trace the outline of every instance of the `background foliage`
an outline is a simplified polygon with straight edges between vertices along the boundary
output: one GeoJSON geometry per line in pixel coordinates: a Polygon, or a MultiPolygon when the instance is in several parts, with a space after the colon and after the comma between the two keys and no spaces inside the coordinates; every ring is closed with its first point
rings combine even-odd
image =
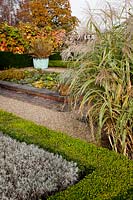
{"type": "Polygon", "coordinates": [[[25,52],[28,47],[28,42],[24,40],[20,32],[17,27],[15,27],[11,26],[6,23],[1,23],[0,26],[0,51],[7,51],[15,53],[20,53],[20,54],[25,52]]]}
{"type": "Polygon", "coordinates": [[[36,0],[31,1],[27,0],[23,1],[15,0],[10,0],[8,5],[5,0],[0,0],[0,4],[4,10],[0,10],[0,16],[3,16],[0,20],[2,22],[4,22],[0,24],[0,33],[1,37],[0,42],[0,51],[9,51],[15,53],[27,53],[32,42],[38,38],[42,38],[48,40],[52,42],[53,49],[57,51],[62,45],[65,34],[76,26],[78,22],[77,18],[71,15],[71,9],[69,1],[59,0],[60,1],[36,0]],[[6,13],[6,9],[11,11],[11,13],[6,13]]]}
{"type": "Polygon", "coordinates": [[[69,31],[71,30],[76,26],[78,21],[77,18],[71,15],[71,9],[70,4],[68,0],[51,0],[53,1],[45,0],[34,0],[32,1],[27,1],[21,4],[21,7],[19,11],[18,10],[18,15],[17,15],[19,20],[25,23],[25,22],[29,22],[37,26],[38,27],[44,27],[48,26],[54,29],[66,29],[64,30],[69,31]]]}

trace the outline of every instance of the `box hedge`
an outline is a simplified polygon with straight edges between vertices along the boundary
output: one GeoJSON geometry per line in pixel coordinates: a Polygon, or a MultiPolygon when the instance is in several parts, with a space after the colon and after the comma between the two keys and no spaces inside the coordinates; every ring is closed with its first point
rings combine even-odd
{"type": "Polygon", "coordinates": [[[29,67],[33,65],[32,58],[32,57],[27,54],[14,54],[11,52],[0,52],[0,70],[2,70],[14,67],[16,68],[25,67],[29,67]]]}
{"type": "MultiPolygon", "coordinates": [[[[33,66],[33,60],[31,56],[27,54],[14,54],[11,52],[4,52],[0,51],[0,70],[8,69],[13,67],[16,68],[30,67],[33,66]]],[[[59,55],[60,55],[58,52],[57,56],[55,53],[55,55],[51,55],[49,59],[50,60],[49,63],[49,67],[67,67],[69,63],[70,62],[65,61],[62,61],[59,55]]]]}
{"type": "Polygon", "coordinates": [[[78,163],[81,169],[87,170],[86,176],[76,184],[72,186],[61,192],[59,192],[52,196],[47,199],[51,200],[87,200],[91,199],[100,200],[133,200],[133,162],[127,158],[122,155],[118,154],[114,152],[88,143],[79,139],[75,139],[60,132],[53,131],[46,128],[42,126],[37,125],[30,121],[25,120],[10,113],[0,110],[0,130],[14,138],[20,141],[24,141],[29,144],[33,143],[51,152],[58,153],[68,160],[72,160],[78,163]],[[89,174],[89,168],[92,171],[89,174]]]}
{"type": "Polygon", "coordinates": [[[60,54],[60,52],[55,52],[51,55],[50,55],[49,59],[52,60],[62,60],[62,58],[60,54]]]}
{"type": "Polygon", "coordinates": [[[60,67],[65,68],[69,66],[71,65],[69,64],[73,63],[69,61],[55,60],[49,60],[49,67],[60,67]]]}

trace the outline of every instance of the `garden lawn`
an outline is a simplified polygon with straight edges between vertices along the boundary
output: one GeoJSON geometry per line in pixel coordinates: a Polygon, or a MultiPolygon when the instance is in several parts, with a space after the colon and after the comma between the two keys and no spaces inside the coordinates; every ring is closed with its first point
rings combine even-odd
{"type": "Polygon", "coordinates": [[[20,141],[24,141],[29,144],[35,144],[42,148],[51,152],[58,153],[68,160],[72,160],[77,163],[80,168],[86,176],[76,184],[72,186],[61,192],[57,193],[53,196],[51,196],[47,199],[52,200],[58,199],[61,200],[90,200],[88,199],[103,200],[107,199],[114,200],[133,200],[133,162],[122,155],[116,154],[116,153],[103,148],[99,148],[94,145],[88,143],[79,139],[75,139],[62,133],[53,131],[46,128],[42,126],[37,125],[32,122],[25,120],[10,113],[0,110],[0,131],[20,141]]]}

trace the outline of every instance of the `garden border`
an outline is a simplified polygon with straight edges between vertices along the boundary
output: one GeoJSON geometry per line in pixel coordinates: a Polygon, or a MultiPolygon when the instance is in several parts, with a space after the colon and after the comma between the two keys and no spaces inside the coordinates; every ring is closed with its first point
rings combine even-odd
{"type": "Polygon", "coordinates": [[[58,94],[60,93],[56,92],[43,88],[41,88],[41,89],[30,86],[19,84],[14,83],[6,81],[1,81],[0,79],[0,87],[5,89],[17,91],[28,94],[40,97],[47,99],[48,99],[60,102],[67,102],[65,97],[60,95],[58,94]]]}
{"type": "Polygon", "coordinates": [[[94,145],[88,143],[79,139],[75,139],[71,137],[60,132],[53,131],[46,128],[42,126],[37,125],[30,121],[25,120],[10,113],[0,110],[0,129],[3,133],[7,134],[16,139],[20,141],[24,141],[30,144],[32,143],[51,152],[58,153],[68,160],[72,160],[78,163],[78,165],[83,167],[87,169],[92,167],[94,170],[91,174],[84,176],[86,177],[75,185],[67,188],[67,189],[54,195],[47,198],[50,200],[78,200],[87,200],[91,199],[100,200],[129,200],[133,199],[133,162],[124,156],[111,151],[104,148],[99,147],[99,148],[94,145]]]}

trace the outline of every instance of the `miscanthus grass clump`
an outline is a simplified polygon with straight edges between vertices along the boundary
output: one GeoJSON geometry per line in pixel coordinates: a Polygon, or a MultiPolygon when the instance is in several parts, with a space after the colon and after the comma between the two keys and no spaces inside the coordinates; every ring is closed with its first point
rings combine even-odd
{"type": "Polygon", "coordinates": [[[121,6],[112,7],[108,2],[104,10],[93,12],[90,7],[88,10],[88,17],[86,29],[86,32],[78,36],[74,34],[66,40],[68,48],[63,50],[62,55],[63,59],[75,59],[74,66],[67,71],[63,73],[59,79],[59,84],[65,88],[67,85],[67,89],[69,92],[69,101],[75,109],[79,108],[79,113],[85,118],[88,123],[89,130],[88,132],[96,145],[106,147],[124,155],[133,160],[133,1],[123,0],[124,6],[120,5],[121,6]],[[74,56],[70,58],[69,52],[74,56]]]}
{"type": "Polygon", "coordinates": [[[78,168],[74,162],[69,162],[64,159],[59,155],[55,155],[37,147],[38,146],[32,145],[27,145],[25,142],[21,143],[11,138],[0,133],[0,200],[25,200],[38,199],[42,196],[47,196],[48,194],[59,190],[64,189],[68,186],[73,184],[77,181],[78,177],[78,168]]]}

